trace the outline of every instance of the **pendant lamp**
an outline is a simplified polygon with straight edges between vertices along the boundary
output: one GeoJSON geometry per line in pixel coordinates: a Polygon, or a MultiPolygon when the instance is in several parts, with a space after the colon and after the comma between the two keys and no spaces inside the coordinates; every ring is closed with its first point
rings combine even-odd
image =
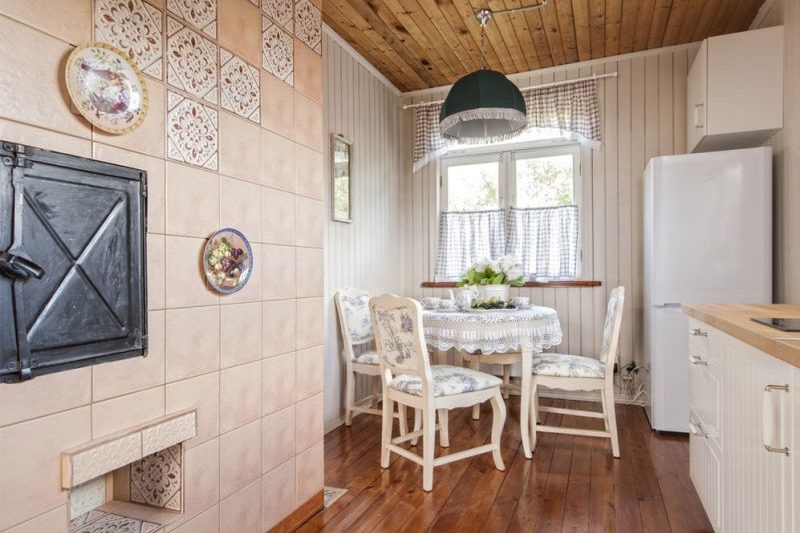
{"type": "MultiPolygon", "coordinates": [[[[450,90],[442,106],[439,119],[441,136],[462,143],[477,143],[499,141],[513,137],[521,132],[527,125],[526,105],[519,88],[502,73],[486,68],[484,49],[486,25],[494,14],[488,9],[483,9],[476,12],[476,17],[481,26],[481,69],[466,75],[456,81],[450,90]]],[[[542,7],[547,1],[535,7],[542,7]]]]}

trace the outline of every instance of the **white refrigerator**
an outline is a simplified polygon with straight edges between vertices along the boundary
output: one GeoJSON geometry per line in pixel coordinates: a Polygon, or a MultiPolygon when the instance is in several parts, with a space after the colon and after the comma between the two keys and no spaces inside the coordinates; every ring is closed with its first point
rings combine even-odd
{"type": "Polygon", "coordinates": [[[748,149],[659,157],[650,160],[644,179],[644,271],[643,275],[644,357],[646,395],[645,408],[652,428],[665,431],[688,432],[689,356],[688,319],[681,311],[681,305],[687,303],[772,303],[772,159],[770,147],[748,149]]]}

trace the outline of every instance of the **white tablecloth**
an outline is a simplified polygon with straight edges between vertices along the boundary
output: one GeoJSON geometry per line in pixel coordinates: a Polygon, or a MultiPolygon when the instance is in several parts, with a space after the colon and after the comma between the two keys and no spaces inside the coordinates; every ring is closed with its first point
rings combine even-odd
{"type": "Polygon", "coordinates": [[[476,313],[460,311],[456,312],[423,311],[423,325],[426,342],[435,349],[446,350],[453,348],[473,353],[479,351],[484,354],[515,352],[526,350],[539,353],[562,342],[562,332],[557,312],[552,308],[533,306],[526,310],[494,311],[476,313]]]}

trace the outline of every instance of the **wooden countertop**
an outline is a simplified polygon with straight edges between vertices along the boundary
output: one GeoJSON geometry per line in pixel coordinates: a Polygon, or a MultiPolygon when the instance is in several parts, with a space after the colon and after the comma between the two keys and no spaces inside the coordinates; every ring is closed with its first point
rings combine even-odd
{"type": "Polygon", "coordinates": [[[687,304],[682,307],[684,313],[787,363],[800,368],[800,332],[787,332],[754,322],[750,319],[756,317],[800,318],[800,305],[785,305],[781,304],[767,305],[725,304],[687,304]]]}

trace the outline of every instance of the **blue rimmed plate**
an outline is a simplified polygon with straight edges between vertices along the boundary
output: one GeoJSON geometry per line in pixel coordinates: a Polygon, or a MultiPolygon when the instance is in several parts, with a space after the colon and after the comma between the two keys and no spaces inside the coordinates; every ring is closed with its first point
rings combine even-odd
{"type": "Polygon", "coordinates": [[[244,287],[252,273],[253,263],[253,256],[250,244],[246,237],[236,229],[230,228],[223,228],[212,235],[207,241],[203,255],[203,268],[206,278],[211,286],[220,293],[227,294],[236,292],[244,287]]]}

